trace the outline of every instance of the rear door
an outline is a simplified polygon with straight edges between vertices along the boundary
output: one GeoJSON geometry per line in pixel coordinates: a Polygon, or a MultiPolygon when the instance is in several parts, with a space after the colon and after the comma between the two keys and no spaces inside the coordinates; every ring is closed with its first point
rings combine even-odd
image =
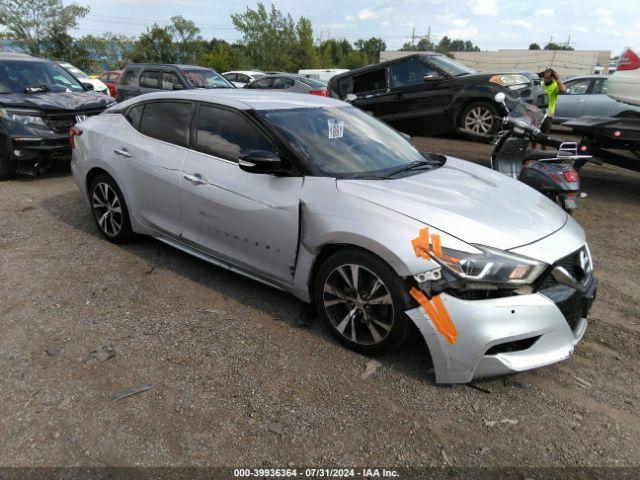
{"type": "Polygon", "coordinates": [[[124,191],[128,192],[129,206],[137,220],[144,225],[172,238],[178,238],[181,231],[180,204],[180,193],[181,173],[189,138],[189,127],[193,114],[193,105],[189,102],[168,100],[143,103],[128,110],[122,122],[110,132],[112,162],[118,165],[118,171],[122,173],[120,181],[126,184],[124,191]]]}
{"type": "Polygon", "coordinates": [[[254,123],[238,111],[209,104],[201,104],[193,126],[192,145],[184,160],[181,200],[183,227],[183,241],[203,251],[268,278],[288,282],[292,281],[298,243],[299,196],[303,181],[302,176],[277,176],[244,172],[238,167],[239,151],[244,150],[265,150],[279,153],[276,144],[254,123]]]}
{"type": "Polygon", "coordinates": [[[585,99],[583,114],[587,116],[600,116],[604,117],[609,116],[613,116],[623,111],[631,110],[631,107],[615,100],[607,95],[607,78],[597,78],[594,79],[590,88],[590,92],[585,99]]]}

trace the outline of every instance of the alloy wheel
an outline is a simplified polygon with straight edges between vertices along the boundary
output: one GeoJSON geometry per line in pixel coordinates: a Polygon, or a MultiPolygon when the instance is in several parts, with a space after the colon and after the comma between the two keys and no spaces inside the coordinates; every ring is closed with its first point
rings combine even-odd
{"type": "Polygon", "coordinates": [[[92,202],[93,209],[96,220],[99,226],[104,233],[111,237],[118,235],[122,228],[124,219],[123,215],[121,202],[115,190],[106,183],[102,182],[96,184],[93,191],[92,202]]]}
{"type": "Polygon", "coordinates": [[[356,264],[345,264],[337,267],[326,277],[323,289],[323,298],[324,308],[334,328],[344,337],[350,341],[362,345],[371,345],[380,344],[389,334],[394,324],[394,306],[389,290],[379,277],[367,268],[356,264]]]}
{"type": "Polygon", "coordinates": [[[488,134],[492,129],[494,120],[492,112],[488,109],[481,106],[477,106],[468,111],[464,119],[464,129],[477,134],[488,134]]]}

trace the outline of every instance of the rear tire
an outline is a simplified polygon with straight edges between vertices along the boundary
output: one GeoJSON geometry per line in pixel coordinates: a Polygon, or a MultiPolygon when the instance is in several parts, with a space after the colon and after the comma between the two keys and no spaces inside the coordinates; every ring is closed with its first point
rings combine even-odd
{"type": "Polygon", "coordinates": [[[108,240],[114,243],[126,243],[132,236],[132,232],[130,220],[127,207],[122,193],[114,179],[110,176],[106,174],[100,174],[92,180],[89,190],[89,199],[92,209],[93,216],[97,226],[102,235],[108,240]]]}
{"type": "Polygon", "coordinates": [[[411,323],[405,312],[413,307],[413,302],[408,292],[409,287],[384,261],[365,251],[355,248],[347,248],[336,253],[330,257],[320,266],[314,282],[314,303],[329,329],[339,342],[351,349],[366,354],[382,354],[400,347],[405,341],[410,331],[411,323]]]}
{"type": "Polygon", "coordinates": [[[0,158],[0,181],[7,180],[15,178],[17,169],[17,162],[12,156],[7,154],[6,156],[0,158]]]}
{"type": "Polygon", "coordinates": [[[501,123],[498,119],[498,111],[494,105],[485,101],[475,101],[466,106],[457,117],[457,126],[460,133],[467,138],[474,141],[488,141],[497,133],[501,123]]]}

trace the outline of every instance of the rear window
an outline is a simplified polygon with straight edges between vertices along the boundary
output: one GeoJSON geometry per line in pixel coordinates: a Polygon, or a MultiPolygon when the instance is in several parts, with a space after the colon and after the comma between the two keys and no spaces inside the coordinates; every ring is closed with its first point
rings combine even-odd
{"type": "Polygon", "coordinates": [[[146,104],[144,110],[140,124],[140,132],[150,137],[173,144],[185,147],[188,145],[189,129],[192,108],[190,103],[184,102],[151,102],[146,104]]]}

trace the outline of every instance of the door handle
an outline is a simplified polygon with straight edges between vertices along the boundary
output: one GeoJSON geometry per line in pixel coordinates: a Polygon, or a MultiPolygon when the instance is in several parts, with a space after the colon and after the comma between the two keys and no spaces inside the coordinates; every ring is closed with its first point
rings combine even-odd
{"type": "Polygon", "coordinates": [[[128,150],[124,147],[121,148],[123,149],[114,149],[114,153],[127,158],[132,157],[132,154],[128,152],[128,150]]]}
{"type": "Polygon", "coordinates": [[[183,173],[183,178],[195,184],[205,184],[207,183],[205,179],[199,173],[191,174],[183,173]]]}

